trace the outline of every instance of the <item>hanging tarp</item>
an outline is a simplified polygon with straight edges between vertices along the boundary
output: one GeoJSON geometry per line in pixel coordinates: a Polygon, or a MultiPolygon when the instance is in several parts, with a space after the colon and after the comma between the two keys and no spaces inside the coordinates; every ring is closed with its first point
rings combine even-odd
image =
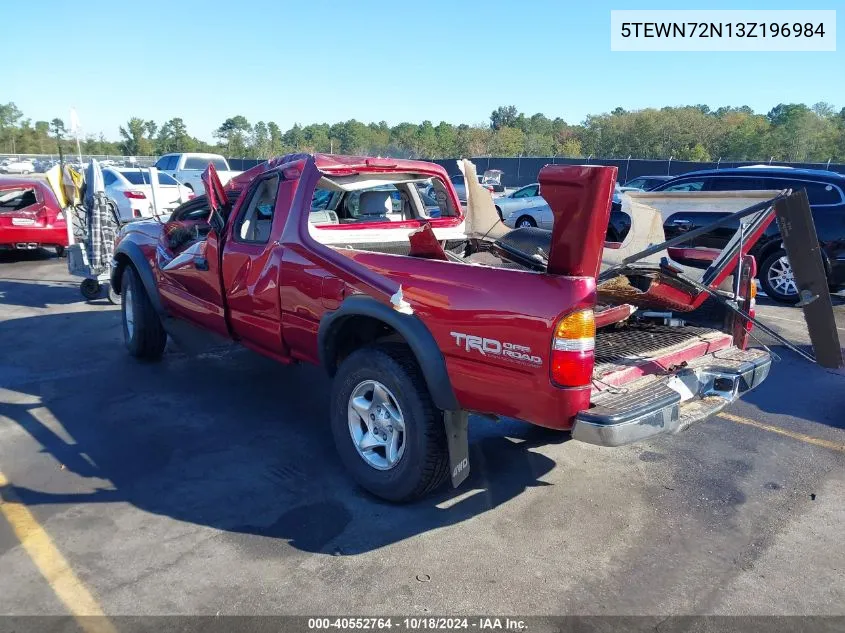
{"type": "Polygon", "coordinates": [[[86,252],[91,273],[95,275],[101,274],[107,270],[112,257],[114,243],[118,228],[117,218],[111,203],[105,194],[102,170],[98,162],[92,159],[86,172],[84,203],[87,219],[87,233],[86,252]]]}
{"type": "Polygon", "coordinates": [[[81,191],[83,184],[83,178],[82,174],[74,169],[70,165],[65,164],[62,171],[61,181],[61,185],[64,197],[69,205],[76,205],[81,203],[81,191]]]}
{"type": "Polygon", "coordinates": [[[69,203],[62,186],[62,173],[60,165],[55,165],[45,172],[46,179],[49,185],[56,197],[59,204],[60,208],[64,209],[69,203]]]}

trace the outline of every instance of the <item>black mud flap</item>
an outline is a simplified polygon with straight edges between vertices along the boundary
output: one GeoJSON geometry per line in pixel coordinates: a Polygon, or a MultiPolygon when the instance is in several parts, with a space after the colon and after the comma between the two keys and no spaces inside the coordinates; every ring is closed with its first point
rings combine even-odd
{"type": "Polygon", "coordinates": [[[454,411],[446,410],[444,414],[444,421],[447,439],[450,462],[450,469],[452,485],[456,488],[468,477],[470,470],[468,455],[468,411],[460,410],[454,411]]]}
{"type": "Polygon", "coordinates": [[[775,203],[775,212],[784,247],[787,253],[799,294],[799,305],[802,309],[817,362],[823,367],[836,369],[843,366],[843,358],[823,261],[806,192],[802,189],[775,203]]]}

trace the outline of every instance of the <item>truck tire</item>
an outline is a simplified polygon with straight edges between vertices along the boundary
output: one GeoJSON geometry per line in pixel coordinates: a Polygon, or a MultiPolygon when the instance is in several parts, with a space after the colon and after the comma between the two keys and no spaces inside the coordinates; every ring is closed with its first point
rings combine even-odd
{"type": "Polygon", "coordinates": [[[439,487],[449,475],[448,450],[442,413],[434,405],[414,356],[406,346],[398,344],[386,344],[360,348],[344,359],[334,379],[331,402],[331,427],[337,450],[343,463],[358,484],[376,496],[395,502],[407,502],[425,495],[439,487]]]}
{"type": "Polygon", "coordinates": [[[160,320],[135,269],[132,265],[127,265],[123,271],[121,287],[122,295],[121,308],[123,331],[126,347],[131,355],[144,360],[159,360],[162,356],[166,344],[167,336],[160,320]]]}

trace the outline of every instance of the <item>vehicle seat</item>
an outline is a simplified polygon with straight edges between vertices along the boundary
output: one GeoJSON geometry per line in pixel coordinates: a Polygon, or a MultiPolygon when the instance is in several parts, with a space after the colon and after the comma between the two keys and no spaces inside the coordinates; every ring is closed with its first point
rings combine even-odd
{"type": "Polygon", "coordinates": [[[511,230],[493,242],[494,251],[507,258],[533,270],[545,271],[546,267],[544,260],[549,256],[553,231],[534,227],[524,227],[511,230]]]}
{"type": "Polygon", "coordinates": [[[261,189],[255,193],[241,223],[239,230],[240,239],[255,242],[268,242],[271,232],[277,182],[276,178],[270,178],[260,185],[261,189]]]}
{"type": "Polygon", "coordinates": [[[391,212],[388,217],[390,221],[399,222],[411,219],[413,216],[411,203],[407,193],[403,191],[399,192],[401,209],[397,213],[391,209],[391,212]]]}
{"type": "Polygon", "coordinates": [[[389,191],[365,191],[360,194],[359,205],[359,210],[357,220],[363,222],[370,222],[389,221],[388,214],[391,213],[393,208],[392,199],[389,191]]]}

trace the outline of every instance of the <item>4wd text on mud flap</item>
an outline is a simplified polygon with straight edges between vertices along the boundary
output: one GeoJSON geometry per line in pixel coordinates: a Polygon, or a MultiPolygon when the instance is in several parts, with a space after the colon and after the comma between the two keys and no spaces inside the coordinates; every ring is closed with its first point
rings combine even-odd
{"type": "Polygon", "coordinates": [[[475,350],[485,356],[496,356],[505,357],[520,361],[538,365],[542,365],[542,359],[538,356],[530,354],[532,348],[508,342],[502,342],[495,339],[486,338],[457,332],[450,332],[450,335],[455,338],[456,344],[468,352],[475,350]]]}
{"type": "Polygon", "coordinates": [[[455,467],[452,473],[452,477],[455,477],[461,472],[469,465],[468,458],[464,457],[455,467]]]}

